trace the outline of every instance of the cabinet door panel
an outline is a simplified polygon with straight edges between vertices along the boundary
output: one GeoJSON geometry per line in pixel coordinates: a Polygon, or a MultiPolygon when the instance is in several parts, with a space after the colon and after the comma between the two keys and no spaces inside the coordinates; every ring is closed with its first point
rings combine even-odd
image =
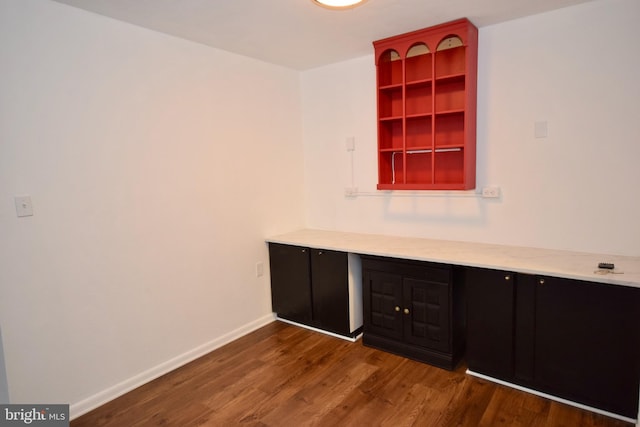
{"type": "Polygon", "coordinates": [[[343,252],[311,249],[312,294],[313,320],[320,327],[338,333],[349,334],[349,305],[348,280],[348,266],[347,253],[343,252]]]}
{"type": "Polygon", "coordinates": [[[308,323],[312,321],[310,266],[309,250],[302,247],[271,243],[269,247],[272,299],[272,310],[282,318],[303,323],[308,323]]]}
{"type": "Polygon", "coordinates": [[[469,268],[466,273],[467,311],[467,361],[470,370],[508,380],[513,379],[514,369],[514,317],[515,275],[508,272],[469,268]]]}
{"type": "Polygon", "coordinates": [[[370,333],[397,339],[401,340],[403,336],[401,304],[402,306],[402,277],[399,275],[369,270],[365,270],[363,274],[364,320],[364,325],[365,333],[370,333]]]}
{"type": "Polygon", "coordinates": [[[449,285],[445,283],[429,282],[429,281],[406,278],[403,283],[403,292],[404,302],[403,306],[404,322],[404,335],[407,342],[443,352],[450,350],[449,303],[449,285]]]}
{"type": "Polygon", "coordinates": [[[555,278],[539,277],[536,289],[536,329],[535,364],[536,380],[550,392],[572,400],[633,418],[638,415],[638,392],[640,373],[640,329],[637,315],[640,311],[640,289],[555,278]]]}

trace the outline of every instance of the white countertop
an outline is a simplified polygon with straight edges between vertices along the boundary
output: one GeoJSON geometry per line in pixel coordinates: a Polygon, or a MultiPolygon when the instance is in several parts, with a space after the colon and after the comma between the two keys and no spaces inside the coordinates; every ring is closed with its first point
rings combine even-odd
{"type": "Polygon", "coordinates": [[[500,245],[379,235],[308,229],[304,229],[267,238],[266,242],[289,244],[321,249],[334,250],[355,253],[469,266],[559,277],[640,288],[640,257],[619,256],[500,245]],[[615,273],[601,274],[595,273],[599,262],[615,263],[615,273]]]}

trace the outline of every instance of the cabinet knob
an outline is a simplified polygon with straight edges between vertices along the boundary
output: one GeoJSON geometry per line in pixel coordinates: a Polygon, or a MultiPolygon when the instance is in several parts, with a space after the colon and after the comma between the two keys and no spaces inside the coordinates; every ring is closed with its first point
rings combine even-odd
{"type": "Polygon", "coordinates": [[[302,249],[302,252],[305,253],[306,251],[306,249],[302,249]]]}
{"type": "Polygon", "coordinates": [[[395,306],[395,311],[398,312],[400,311],[400,307],[399,306],[395,306]]]}
{"type": "Polygon", "coordinates": [[[324,253],[321,251],[319,251],[318,254],[321,255],[324,253]]]}
{"type": "Polygon", "coordinates": [[[404,309],[404,314],[409,314],[409,309],[407,308],[404,309]]]}
{"type": "Polygon", "coordinates": [[[505,277],[504,277],[506,281],[507,281],[511,280],[511,276],[509,275],[505,275],[505,277]]]}
{"type": "Polygon", "coordinates": [[[539,284],[542,285],[545,283],[545,279],[544,278],[540,278],[539,280],[539,284]]]}

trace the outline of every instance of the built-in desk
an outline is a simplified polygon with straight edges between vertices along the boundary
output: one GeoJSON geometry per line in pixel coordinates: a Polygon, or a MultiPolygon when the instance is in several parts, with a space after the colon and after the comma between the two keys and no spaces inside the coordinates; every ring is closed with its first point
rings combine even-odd
{"type": "Polygon", "coordinates": [[[478,243],[391,236],[310,229],[305,229],[270,237],[266,241],[280,243],[363,254],[475,267],[512,271],[521,273],[536,274],[640,288],[640,257],[635,257],[600,254],[478,243]],[[610,262],[616,265],[615,271],[622,274],[596,274],[598,262],[610,262]]]}
{"type": "MultiPolygon", "coordinates": [[[[629,378],[633,385],[632,390],[637,390],[640,373],[639,341],[640,313],[638,301],[640,293],[640,257],[624,256],[466,242],[306,229],[267,238],[268,242],[345,252],[355,254],[452,265],[454,271],[462,271],[460,280],[452,286],[475,286],[474,292],[466,292],[467,297],[477,299],[472,312],[472,300],[468,301],[467,333],[487,333],[487,343],[496,337],[490,335],[496,330],[488,314],[498,314],[508,304],[507,318],[513,319],[513,342],[500,342],[515,354],[504,359],[517,365],[515,374],[508,372],[502,375],[490,351],[478,347],[484,340],[475,335],[473,340],[467,339],[469,353],[471,341],[478,350],[478,371],[470,373],[551,398],[584,407],[637,423],[637,405],[631,414],[629,404],[616,413],[612,406],[607,407],[607,386],[619,394],[618,382],[607,378],[610,372],[624,378],[625,385],[623,395],[628,398],[629,378]],[[603,381],[590,379],[584,384],[595,385],[595,395],[591,390],[582,398],[580,387],[565,387],[573,374],[577,379],[599,374],[603,381]],[[577,354],[593,357],[594,362],[589,361],[573,366],[562,357],[577,354]],[[611,365],[613,360],[620,360],[618,368],[605,367],[599,372],[585,373],[586,366],[600,371],[600,359],[611,365]],[[599,262],[615,263],[615,270],[604,273],[597,268],[599,262]],[[518,285],[504,295],[499,280],[518,285]],[[495,363],[497,375],[483,375],[482,369],[495,363]],[[554,370],[568,375],[561,381],[554,384],[554,370]],[[540,378],[530,377],[532,372],[549,374],[540,378]],[[550,355],[560,341],[559,353],[550,355]],[[583,327],[579,316],[592,326],[583,327]],[[579,351],[570,347],[572,342],[578,343],[579,351]],[[539,312],[542,303],[550,309],[539,312]],[[608,334],[609,323],[616,330],[608,334]],[[600,331],[592,335],[585,328],[600,331]],[[601,344],[599,336],[609,335],[601,344]],[[600,406],[598,394],[605,395],[600,406]],[[605,353],[607,358],[601,359],[596,355],[605,353]],[[562,336],[573,338],[562,343],[562,336]],[[528,335],[522,338],[519,334],[522,330],[528,335]],[[610,348],[602,348],[604,343],[611,344],[610,348]],[[626,288],[612,288],[610,292],[607,285],[626,288]],[[550,348],[542,354],[540,348],[550,348]],[[545,286],[538,291],[535,286],[545,286]],[[620,329],[628,329],[621,335],[620,329]],[[620,376],[620,366],[624,367],[620,376]]],[[[506,325],[497,316],[496,325],[506,325]]],[[[365,318],[364,334],[366,343],[367,323],[365,318]]]]}

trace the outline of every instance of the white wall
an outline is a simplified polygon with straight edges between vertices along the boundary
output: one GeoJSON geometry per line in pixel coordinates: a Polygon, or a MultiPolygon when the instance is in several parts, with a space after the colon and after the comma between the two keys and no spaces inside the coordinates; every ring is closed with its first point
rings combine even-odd
{"type": "Polygon", "coordinates": [[[9,402],[8,386],[6,374],[2,336],[2,331],[0,327],[0,404],[8,404],[9,402]]]}
{"type": "Polygon", "coordinates": [[[0,316],[11,402],[70,403],[73,416],[154,375],[272,319],[268,275],[256,279],[256,262],[263,261],[268,274],[268,259],[264,237],[304,225],[300,84],[297,72],[174,38],[46,0],[0,0],[0,295],[0,316]],[[35,216],[17,219],[13,197],[24,193],[32,196],[35,216]]]}
{"type": "Polygon", "coordinates": [[[351,154],[345,150],[345,138],[354,136],[356,149],[353,155],[353,182],[361,192],[376,193],[375,69],[373,55],[308,71],[303,74],[303,111],[308,227],[392,234],[640,256],[639,200],[637,186],[640,182],[640,129],[638,125],[640,117],[640,50],[635,45],[640,38],[640,3],[636,0],[601,0],[480,29],[479,44],[477,168],[478,187],[493,185],[502,187],[501,200],[444,196],[430,197],[399,192],[344,198],[344,188],[351,185],[351,154]],[[535,140],[533,130],[536,121],[548,121],[549,137],[535,140]]]}

